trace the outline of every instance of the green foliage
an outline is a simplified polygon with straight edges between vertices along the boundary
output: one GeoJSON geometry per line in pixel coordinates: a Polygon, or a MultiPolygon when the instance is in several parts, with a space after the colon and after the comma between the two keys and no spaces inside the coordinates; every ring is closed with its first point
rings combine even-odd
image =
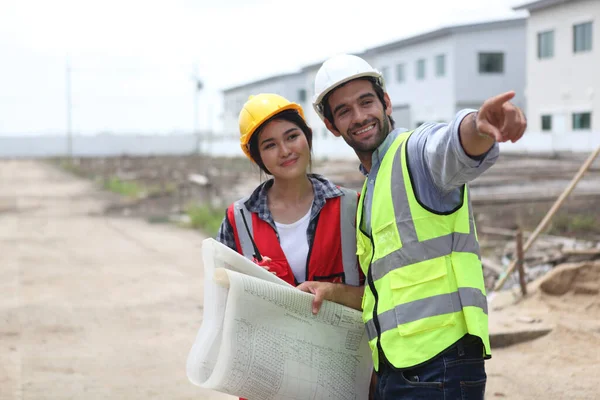
{"type": "Polygon", "coordinates": [[[223,219],[225,207],[218,208],[207,205],[192,205],[186,208],[186,213],[190,220],[189,224],[192,228],[201,230],[211,237],[215,237],[223,219]]]}
{"type": "Polygon", "coordinates": [[[104,188],[113,192],[127,197],[138,198],[145,191],[142,187],[136,183],[131,181],[123,181],[116,177],[112,177],[104,183],[104,188]]]}
{"type": "Polygon", "coordinates": [[[550,233],[559,235],[562,234],[577,233],[581,234],[588,233],[600,233],[600,226],[593,215],[585,214],[580,214],[558,213],[553,219],[551,225],[550,233]]]}

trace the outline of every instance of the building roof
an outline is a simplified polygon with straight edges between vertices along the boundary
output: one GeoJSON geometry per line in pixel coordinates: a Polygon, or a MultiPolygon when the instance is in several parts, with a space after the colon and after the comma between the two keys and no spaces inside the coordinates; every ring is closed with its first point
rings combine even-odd
{"type": "MultiPolygon", "coordinates": [[[[366,57],[381,52],[400,48],[424,42],[453,34],[477,32],[482,30],[523,26],[527,23],[525,17],[491,21],[462,25],[458,25],[446,27],[425,33],[403,39],[368,49],[363,52],[351,53],[362,57],[366,57]]],[[[237,90],[255,85],[262,84],[293,76],[319,68],[325,60],[302,67],[300,71],[295,73],[283,74],[270,77],[260,80],[251,82],[223,90],[224,94],[237,90]]],[[[560,2],[569,0],[544,0],[538,2],[560,2]]]]}
{"type": "Polygon", "coordinates": [[[224,95],[230,92],[261,84],[272,82],[283,79],[300,75],[300,72],[295,72],[293,73],[281,74],[272,76],[262,79],[246,83],[228,88],[223,90],[224,95]]]}
{"type": "Polygon", "coordinates": [[[414,36],[399,40],[369,49],[364,53],[371,54],[392,50],[417,44],[454,34],[477,32],[482,30],[513,27],[525,25],[526,18],[524,17],[509,19],[484,22],[462,25],[458,25],[446,27],[414,36]]]}
{"type": "Polygon", "coordinates": [[[513,7],[513,10],[522,10],[535,11],[572,1],[573,0],[537,0],[539,1],[530,2],[517,7],[513,7]]]}

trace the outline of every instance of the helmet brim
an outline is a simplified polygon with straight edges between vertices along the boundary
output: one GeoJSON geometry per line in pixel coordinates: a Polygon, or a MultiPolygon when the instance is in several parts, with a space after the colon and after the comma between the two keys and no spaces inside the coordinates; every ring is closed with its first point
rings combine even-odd
{"type": "Polygon", "coordinates": [[[287,105],[277,109],[270,113],[265,115],[260,122],[255,126],[242,138],[240,142],[240,146],[247,157],[254,161],[250,155],[249,146],[248,146],[251,139],[257,130],[261,127],[270,119],[280,113],[287,110],[293,110],[297,111],[303,120],[306,120],[304,114],[302,107],[298,104],[294,103],[291,103],[287,105]]]}

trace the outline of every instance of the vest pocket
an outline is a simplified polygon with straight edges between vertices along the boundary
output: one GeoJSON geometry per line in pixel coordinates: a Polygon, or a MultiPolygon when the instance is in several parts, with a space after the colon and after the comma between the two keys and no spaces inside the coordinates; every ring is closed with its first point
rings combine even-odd
{"type": "Polygon", "coordinates": [[[449,257],[445,256],[396,269],[390,273],[390,283],[393,300],[395,307],[395,312],[398,333],[402,336],[408,336],[449,326],[454,325],[452,297],[443,295],[449,293],[449,279],[447,273],[450,263],[449,257]]]}
{"type": "Polygon", "coordinates": [[[375,259],[381,258],[397,250],[402,246],[399,237],[398,228],[395,219],[383,225],[375,227],[373,227],[373,240],[375,244],[375,259]]]}

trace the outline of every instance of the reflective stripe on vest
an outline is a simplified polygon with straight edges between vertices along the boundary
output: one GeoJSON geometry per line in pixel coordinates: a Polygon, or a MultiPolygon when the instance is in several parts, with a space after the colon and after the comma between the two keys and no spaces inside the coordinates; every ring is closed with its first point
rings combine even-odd
{"type": "Polygon", "coordinates": [[[339,189],[344,193],[340,200],[340,215],[342,259],[346,284],[355,286],[359,286],[359,268],[356,253],[356,212],[358,200],[358,196],[355,191],[340,187],[339,189]]]}
{"type": "Polygon", "coordinates": [[[239,241],[243,255],[250,260],[253,260],[254,254],[254,248],[250,237],[248,233],[253,231],[252,226],[252,215],[247,209],[244,203],[248,200],[248,196],[233,203],[234,217],[239,241]],[[244,224],[244,219],[247,224],[248,230],[244,224]],[[245,215],[243,220],[242,214],[242,212],[245,215]]]}
{"type": "MultiPolygon", "coordinates": [[[[405,133],[398,137],[388,151],[379,170],[374,188],[370,230],[374,239],[369,238],[358,229],[359,257],[363,271],[372,280],[365,290],[363,315],[376,369],[378,369],[378,341],[387,359],[396,360],[392,364],[398,368],[410,367],[426,361],[440,352],[467,332],[481,337],[489,354],[489,339],[487,331],[487,306],[477,239],[468,188],[464,187],[462,205],[451,213],[440,215],[428,211],[416,200],[406,160],[406,141],[411,133],[405,133]],[[379,331],[373,318],[376,306],[378,311],[376,315],[379,331]],[[373,288],[377,293],[377,301],[373,293],[373,288]]],[[[362,212],[365,184],[359,205],[358,215],[362,220],[362,212]]]]}
{"type": "MultiPolygon", "coordinates": [[[[391,310],[386,311],[378,316],[379,321],[382,333],[389,330],[396,328],[398,324],[404,324],[428,317],[451,313],[461,311],[463,307],[471,306],[481,308],[486,315],[488,311],[487,301],[479,289],[471,288],[459,288],[457,292],[429,297],[400,305],[391,310]]],[[[369,341],[377,338],[377,334],[373,318],[367,322],[366,327],[369,341]]]]}
{"type": "MultiPolygon", "coordinates": [[[[360,282],[358,266],[358,262],[356,256],[356,245],[355,222],[358,197],[356,192],[343,187],[339,187],[343,194],[340,200],[340,222],[341,234],[342,260],[344,271],[344,282],[349,285],[358,286],[360,282]]],[[[233,205],[235,222],[239,240],[243,255],[252,261],[254,253],[254,248],[250,237],[248,231],[253,232],[252,225],[252,214],[247,209],[244,204],[248,199],[247,197],[236,201],[233,205]],[[248,226],[247,231],[242,218],[242,213],[244,213],[246,222],[248,226]]]]}

